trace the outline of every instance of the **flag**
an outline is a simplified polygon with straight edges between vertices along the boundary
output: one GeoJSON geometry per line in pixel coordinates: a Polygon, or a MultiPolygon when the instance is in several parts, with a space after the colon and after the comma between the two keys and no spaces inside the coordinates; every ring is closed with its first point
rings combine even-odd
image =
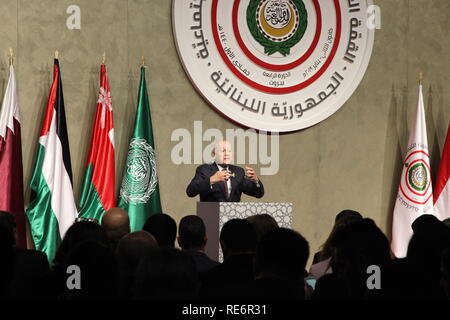
{"type": "Polygon", "coordinates": [[[72,225],[78,215],[73,195],[71,163],[65,114],[62,84],[58,58],[54,62],[53,82],[50,90],[48,102],[40,134],[36,161],[30,184],[32,194],[29,206],[26,212],[28,217],[36,249],[46,253],[49,261],[52,262],[56,251],[60,242],[68,228],[72,225]]]}
{"type": "Polygon", "coordinates": [[[100,73],[100,83],[99,98],[97,102],[95,119],[92,133],[89,152],[86,163],[86,172],[82,188],[82,192],[80,202],[80,209],[79,216],[84,218],[93,219],[100,221],[104,212],[116,206],[115,191],[114,125],[113,120],[112,103],[109,84],[106,70],[106,66],[102,63],[100,73]]]}
{"type": "Polygon", "coordinates": [[[19,107],[14,70],[12,63],[9,69],[9,78],[2,105],[0,117],[0,210],[12,213],[15,217],[17,229],[17,246],[21,248],[26,248],[26,220],[24,212],[23,183],[23,173],[21,141],[21,130],[19,112],[19,107]]]}
{"type": "Polygon", "coordinates": [[[413,221],[422,214],[433,214],[433,194],[430,170],[424,106],[422,90],[422,84],[419,87],[419,95],[414,124],[410,134],[406,153],[403,164],[403,168],[393,215],[392,239],[391,248],[394,255],[398,258],[405,257],[407,252],[408,243],[412,235],[412,230],[411,226],[413,221]]]}
{"type": "Polygon", "coordinates": [[[154,142],[149,102],[145,78],[145,67],[141,67],[141,74],[136,114],[133,133],[129,144],[129,148],[120,191],[119,207],[127,211],[130,219],[130,225],[131,231],[141,230],[145,222],[150,215],[157,213],[162,213],[161,206],[157,173],[154,142]]]}
{"type": "Polygon", "coordinates": [[[448,182],[450,177],[450,124],[448,127],[447,135],[440,163],[434,190],[434,212],[436,216],[439,220],[450,218],[450,186],[448,182]]]}

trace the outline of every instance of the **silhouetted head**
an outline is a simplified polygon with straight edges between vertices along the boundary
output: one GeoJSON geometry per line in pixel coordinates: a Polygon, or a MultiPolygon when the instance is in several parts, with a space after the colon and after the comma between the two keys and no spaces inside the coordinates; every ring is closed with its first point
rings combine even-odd
{"type": "Polygon", "coordinates": [[[136,231],[126,235],[119,241],[116,252],[119,268],[122,272],[129,274],[134,274],[137,266],[141,259],[153,249],[159,246],[156,240],[151,234],[146,231],[136,231]]]}
{"type": "Polygon", "coordinates": [[[306,264],[309,256],[309,245],[305,238],[300,234],[293,230],[285,228],[278,228],[269,232],[262,237],[259,243],[256,251],[255,268],[256,277],[273,276],[285,279],[297,283],[301,283],[304,277],[306,264]]]}
{"type": "Polygon", "coordinates": [[[335,249],[332,244],[335,236],[338,231],[355,222],[360,221],[363,219],[362,215],[358,212],[351,210],[344,210],[336,215],[335,219],[335,223],[332,230],[329,235],[327,239],[322,246],[322,248],[319,259],[322,261],[327,259],[331,257],[334,253],[335,249]]]}
{"type": "Polygon", "coordinates": [[[105,231],[108,237],[112,249],[115,250],[118,242],[122,237],[130,232],[130,223],[128,213],[124,210],[120,208],[113,208],[107,211],[106,211],[101,220],[101,224],[105,231]]]}
{"type": "Polygon", "coordinates": [[[167,214],[161,213],[159,214],[154,214],[148,218],[144,225],[143,230],[148,232],[152,234],[155,238],[160,246],[166,246],[175,247],[175,241],[177,228],[175,220],[167,214]]]}
{"type": "Polygon", "coordinates": [[[349,209],[345,209],[338,213],[335,218],[335,224],[341,221],[350,220],[359,220],[363,218],[363,217],[359,212],[352,210],[349,209]]]}
{"type": "Polygon", "coordinates": [[[195,215],[190,215],[183,217],[180,221],[178,231],[178,243],[181,248],[185,250],[203,250],[205,246],[207,241],[205,225],[202,219],[195,215]]]}
{"type": "Polygon", "coordinates": [[[407,257],[415,267],[424,268],[429,272],[437,273],[439,269],[440,258],[442,253],[448,246],[450,242],[450,229],[442,222],[438,220],[435,216],[426,214],[418,217],[412,224],[413,234],[408,245],[407,257]]]}
{"type": "Polygon", "coordinates": [[[67,231],[56,253],[54,260],[54,264],[57,266],[61,266],[63,265],[68,254],[73,248],[82,242],[90,240],[98,242],[103,245],[108,246],[108,239],[105,230],[101,226],[94,222],[88,221],[80,221],[74,223],[67,231]]]}
{"type": "Polygon", "coordinates": [[[175,248],[169,247],[160,247],[150,251],[141,261],[137,268],[134,292],[135,298],[140,299],[195,299],[197,295],[198,285],[198,280],[194,262],[192,258],[185,253],[175,248]]]}
{"type": "Polygon", "coordinates": [[[252,225],[247,220],[243,219],[231,219],[224,224],[220,232],[220,243],[222,248],[223,254],[225,260],[230,256],[235,254],[239,254],[254,253],[256,248],[256,234],[252,225]]]}
{"type": "Polygon", "coordinates": [[[278,228],[279,227],[276,221],[273,217],[268,214],[259,214],[248,217],[247,219],[252,225],[255,231],[257,239],[258,243],[262,237],[267,233],[278,228]]]}

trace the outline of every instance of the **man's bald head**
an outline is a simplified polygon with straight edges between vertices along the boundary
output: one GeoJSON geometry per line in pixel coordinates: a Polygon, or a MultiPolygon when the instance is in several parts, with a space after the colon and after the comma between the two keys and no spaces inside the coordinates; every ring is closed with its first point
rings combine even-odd
{"type": "Polygon", "coordinates": [[[223,164],[226,165],[231,164],[232,158],[233,158],[231,146],[229,142],[224,140],[216,143],[213,151],[212,155],[217,163],[221,165],[223,164]]]}
{"type": "Polygon", "coordinates": [[[130,224],[128,215],[126,211],[120,208],[113,208],[105,212],[101,221],[102,226],[106,232],[112,246],[115,248],[118,242],[122,237],[130,232],[130,224]]]}

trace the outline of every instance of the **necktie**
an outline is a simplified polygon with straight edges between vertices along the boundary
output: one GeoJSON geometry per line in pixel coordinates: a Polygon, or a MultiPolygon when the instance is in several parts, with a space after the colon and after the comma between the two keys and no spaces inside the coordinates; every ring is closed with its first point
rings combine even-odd
{"type": "MultiPolygon", "coordinates": [[[[228,186],[228,181],[224,181],[224,185],[226,198],[227,200],[229,199],[228,186]]],[[[226,168],[223,168],[222,171],[227,170],[226,168]]]]}

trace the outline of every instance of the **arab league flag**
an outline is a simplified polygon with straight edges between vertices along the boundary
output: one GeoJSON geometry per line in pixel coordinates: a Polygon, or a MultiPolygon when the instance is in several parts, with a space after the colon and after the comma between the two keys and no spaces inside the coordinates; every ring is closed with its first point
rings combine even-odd
{"type": "Polygon", "coordinates": [[[14,70],[11,64],[9,78],[2,105],[0,117],[0,210],[12,213],[15,217],[17,229],[17,246],[21,248],[26,248],[26,220],[24,212],[23,183],[22,149],[21,144],[21,129],[19,117],[19,107],[14,70]]]}
{"type": "Polygon", "coordinates": [[[129,213],[131,231],[141,230],[145,222],[150,215],[157,213],[162,213],[161,206],[155,156],[155,149],[151,119],[150,108],[145,79],[145,67],[141,67],[141,75],[139,89],[138,99],[134,129],[130,143],[122,182],[120,192],[119,206],[129,213]]]}
{"type": "Polygon", "coordinates": [[[36,161],[30,184],[32,194],[29,206],[26,212],[28,216],[35,248],[46,253],[49,261],[52,262],[57,248],[66,231],[73,223],[78,215],[74,200],[72,182],[72,174],[64,105],[63,91],[58,59],[54,60],[53,82],[51,87],[47,106],[40,135],[36,161]]]}
{"type": "Polygon", "coordinates": [[[422,214],[433,214],[433,194],[430,170],[424,106],[422,90],[422,84],[419,87],[419,95],[415,119],[409,139],[406,153],[403,164],[403,168],[393,215],[393,223],[391,248],[393,253],[398,259],[406,256],[408,244],[413,232],[411,226],[413,221],[422,214]]]}
{"type": "Polygon", "coordinates": [[[115,174],[114,141],[114,132],[112,103],[109,84],[106,70],[106,66],[102,63],[100,73],[100,84],[99,97],[97,104],[95,117],[89,152],[86,164],[86,172],[84,180],[80,202],[80,209],[79,216],[88,219],[94,219],[100,222],[104,212],[116,206],[115,191],[115,174]]]}
{"type": "Polygon", "coordinates": [[[449,125],[446,139],[440,163],[436,181],[434,189],[434,212],[437,218],[441,221],[445,219],[450,218],[450,185],[449,181],[450,175],[450,125],[449,125]]]}

